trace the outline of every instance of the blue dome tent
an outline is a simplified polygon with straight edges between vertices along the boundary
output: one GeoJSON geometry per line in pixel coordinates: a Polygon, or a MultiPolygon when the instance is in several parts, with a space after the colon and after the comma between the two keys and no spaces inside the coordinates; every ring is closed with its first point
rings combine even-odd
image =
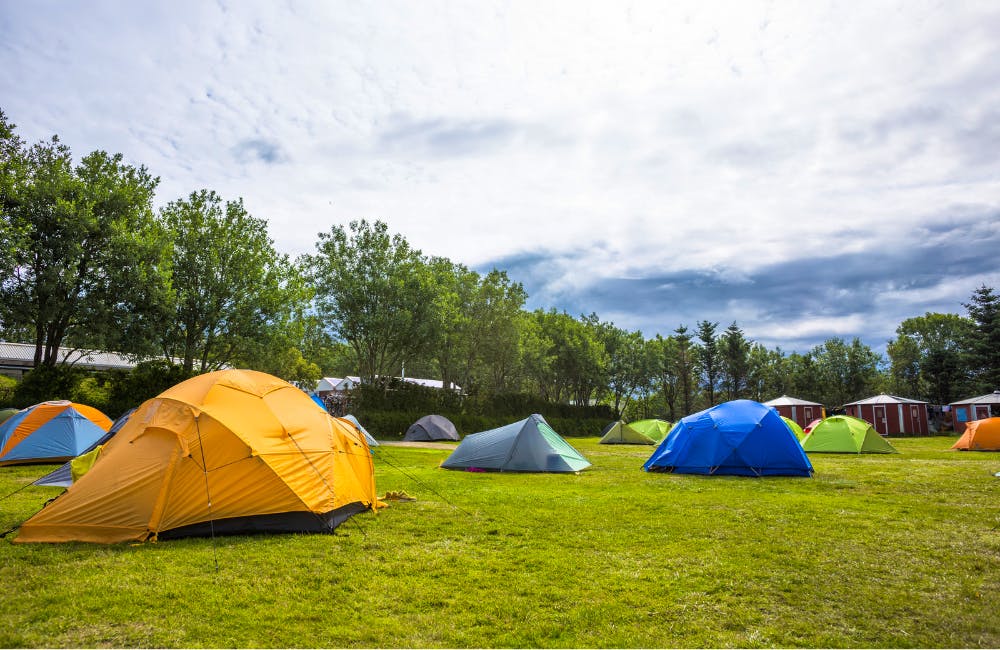
{"type": "Polygon", "coordinates": [[[812,476],[813,470],[811,463],[791,430],[773,409],[751,400],[734,400],[682,418],[671,430],[643,466],[646,471],[710,475],[765,476],[812,476]]]}

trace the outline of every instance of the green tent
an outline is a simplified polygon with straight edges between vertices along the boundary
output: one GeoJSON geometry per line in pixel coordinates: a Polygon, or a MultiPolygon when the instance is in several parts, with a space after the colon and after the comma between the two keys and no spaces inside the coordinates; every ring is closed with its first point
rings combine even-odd
{"type": "Polygon", "coordinates": [[[781,415],[781,418],[788,426],[796,436],[797,439],[801,441],[805,434],[804,433],[802,427],[798,423],[791,419],[781,415]]]}
{"type": "Polygon", "coordinates": [[[658,419],[645,419],[639,421],[631,422],[628,426],[654,441],[661,441],[673,427],[673,423],[658,419]]]}
{"type": "Polygon", "coordinates": [[[867,421],[844,415],[827,417],[814,427],[801,441],[804,450],[808,452],[833,453],[899,453],[887,440],[883,439],[867,421]]]}
{"type": "Polygon", "coordinates": [[[655,445],[656,441],[621,421],[617,421],[608,425],[602,432],[602,437],[598,444],[632,444],[655,445]]]}

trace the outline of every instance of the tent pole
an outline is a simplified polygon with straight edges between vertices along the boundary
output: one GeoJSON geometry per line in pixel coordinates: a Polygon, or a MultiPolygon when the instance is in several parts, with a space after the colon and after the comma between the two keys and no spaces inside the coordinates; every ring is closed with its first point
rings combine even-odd
{"type": "Polygon", "coordinates": [[[219,569],[214,527],[214,517],[212,511],[212,504],[210,494],[207,465],[204,447],[200,431],[200,412],[194,419],[199,442],[199,446],[201,453],[203,473],[205,482],[207,505],[210,527],[214,563],[217,574],[219,569]]]}

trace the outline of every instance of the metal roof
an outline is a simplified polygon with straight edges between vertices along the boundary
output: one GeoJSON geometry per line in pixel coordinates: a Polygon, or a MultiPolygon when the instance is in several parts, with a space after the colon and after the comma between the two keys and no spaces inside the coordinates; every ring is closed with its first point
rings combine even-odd
{"type": "Polygon", "coordinates": [[[763,403],[768,406],[823,406],[821,404],[784,395],[780,397],[763,403]]]}
{"type": "Polygon", "coordinates": [[[1000,403],[1000,390],[988,394],[964,400],[953,402],[951,403],[956,405],[965,404],[996,404],[1000,403]]]}
{"type": "Polygon", "coordinates": [[[881,394],[876,396],[861,400],[845,404],[845,406],[854,405],[885,404],[927,404],[927,402],[916,400],[914,400],[885,394],[881,394]]]}
{"type": "MultiPolygon", "coordinates": [[[[129,369],[135,367],[135,362],[121,354],[91,350],[79,350],[67,347],[60,347],[58,357],[60,363],[70,364],[98,369],[129,369]]],[[[30,367],[34,366],[35,345],[22,343],[0,342],[0,365],[30,367]]]]}

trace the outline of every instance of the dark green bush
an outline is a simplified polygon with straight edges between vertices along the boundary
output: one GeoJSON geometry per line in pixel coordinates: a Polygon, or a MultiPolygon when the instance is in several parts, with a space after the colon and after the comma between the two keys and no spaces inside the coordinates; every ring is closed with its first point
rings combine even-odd
{"type": "MultiPolygon", "coordinates": [[[[389,440],[397,440],[402,438],[409,427],[420,418],[430,413],[421,411],[357,411],[353,413],[370,433],[378,439],[389,440]]],[[[434,411],[452,421],[461,436],[503,426],[527,417],[532,414],[527,412],[517,415],[500,416],[434,411]]],[[[576,418],[552,417],[541,411],[543,416],[553,429],[565,437],[585,437],[598,435],[610,420],[599,418],[576,418]]]]}
{"type": "MultiPolygon", "coordinates": [[[[39,366],[26,373],[20,382],[15,387],[11,405],[17,408],[24,408],[46,401],[73,399],[74,394],[77,384],[88,375],[85,371],[72,366],[62,365],[55,366],[39,366]]],[[[101,408],[100,404],[94,407],[101,408]]]]}
{"type": "Polygon", "coordinates": [[[154,397],[169,388],[191,377],[194,373],[186,373],[182,366],[170,364],[164,360],[155,360],[138,363],[131,371],[113,371],[110,375],[110,392],[106,413],[113,418],[139,405],[143,402],[154,397]]]}
{"type": "Polygon", "coordinates": [[[599,434],[605,425],[614,419],[611,408],[605,405],[583,406],[549,403],[535,396],[524,394],[507,394],[484,396],[464,396],[451,391],[430,388],[394,380],[387,386],[361,385],[351,392],[347,410],[355,415],[376,438],[400,439],[412,423],[426,414],[440,414],[451,420],[462,435],[490,429],[523,419],[534,413],[542,414],[555,430],[565,436],[590,436],[599,434]]]}
{"type": "Polygon", "coordinates": [[[0,408],[4,408],[13,406],[13,401],[16,387],[18,382],[14,379],[10,377],[0,375],[0,408]]]}

